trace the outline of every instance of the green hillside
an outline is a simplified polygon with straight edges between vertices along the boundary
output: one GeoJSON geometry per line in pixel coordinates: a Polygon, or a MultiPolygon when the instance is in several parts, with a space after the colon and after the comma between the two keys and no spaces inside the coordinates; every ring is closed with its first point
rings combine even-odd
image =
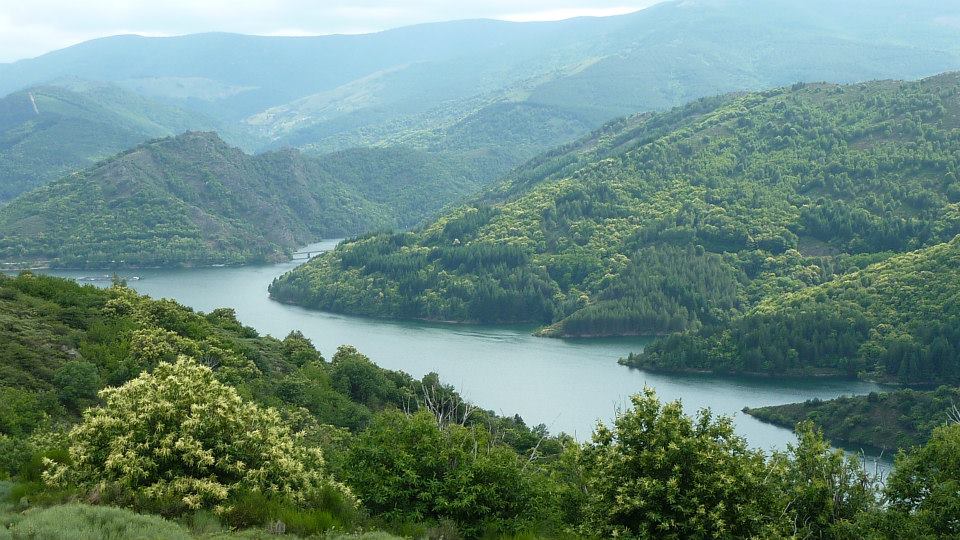
{"type": "Polygon", "coordinates": [[[434,217],[449,204],[460,201],[477,192],[486,180],[472,164],[456,158],[401,146],[368,148],[360,147],[305,158],[315,163],[325,178],[335,179],[353,188],[366,200],[378,206],[378,211],[389,217],[384,227],[408,228],[434,217]]]}
{"type": "Polygon", "coordinates": [[[943,386],[933,391],[901,390],[885,393],[872,393],[866,396],[843,397],[828,401],[812,400],[800,403],[745,409],[746,413],[763,421],[791,429],[799,423],[808,420],[814,422],[834,442],[850,446],[859,446],[891,452],[926,444],[935,428],[959,420],[955,407],[960,403],[960,389],[943,386]]]}
{"type": "Polygon", "coordinates": [[[10,199],[21,193],[74,171],[85,168],[116,153],[153,138],[173,135],[192,129],[219,129],[229,140],[241,143],[250,139],[225,128],[220,123],[191,112],[147,98],[112,85],[74,81],[65,81],[59,84],[35,87],[10,94],[0,100],[0,202],[10,199]]]}
{"type": "Polygon", "coordinates": [[[823,284],[791,293],[773,295],[727,325],[710,327],[698,332],[679,335],[654,343],[641,353],[627,358],[624,362],[628,365],[644,368],[673,370],[702,369],[718,371],[809,374],[820,372],[852,375],[863,373],[873,378],[910,383],[960,384],[960,240],[959,236],[951,242],[894,257],[823,284]]]}
{"type": "MultiPolygon", "coordinates": [[[[292,413],[302,407],[323,424],[354,430],[366,427],[374,411],[413,404],[414,394],[422,392],[421,383],[406,374],[378,368],[349,345],[334,353],[340,364],[331,366],[298,330],[282,340],[260,334],[238,322],[232,309],[223,308],[204,315],[170,300],[154,300],[121,286],[103,289],[58,278],[24,273],[14,277],[0,274],[0,366],[0,392],[5,398],[0,406],[0,436],[19,436],[77,419],[76,413],[97,402],[96,391],[107,386],[119,386],[161,362],[174,362],[179,354],[199,358],[216,367],[217,377],[241,389],[244,395],[292,413]],[[36,417],[14,417],[32,405],[38,408],[31,413],[50,415],[41,423],[36,417]],[[75,375],[85,369],[93,370],[92,384],[79,388],[84,379],[75,375]],[[65,384],[72,374],[78,381],[65,384]],[[367,386],[361,389],[353,385],[360,382],[367,386]]],[[[503,422],[502,427],[514,426],[520,436],[526,428],[506,418],[501,420],[486,411],[477,411],[479,421],[503,422]]],[[[422,384],[438,384],[435,374],[426,376],[422,384]]]]}
{"type": "Polygon", "coordinates": [[[308,158],[293,149],[251,156],[229,146],[213,133],[190,132],[177,137],[152,141],[19,197],[0,210],[0,258],[2,262],[76,267],[155,266],[240,263],[273,260],[308,242],[380,228],[412,225],[474,189],[476,185],[453,166],[445,167],[431,157],[399,149],[346,151],[323,158],[308,158]]]}
{"type": "Polygon", "coordinates": [[[301,147],[306,152],[318,154],[354,147],[395,148],[415,149],[441,162],[454,162],[460,164],[466,172],[486,186],[514,167],[547,149],[567,143],[590,131],[595,123],[579,115],[554,107],[522,102],[502,101],[481,105],[471,100],[455,104],[456,111],[443,110],[396,122],[391,122],[349,133],[342,132],[321,127],[317,129],[304,129],[274,142],[272,146],[285,145],[301,147]]]}
{"type": "Polygon", "coordinates": [[[672,333],[717,324],[767,298],[819,284],[899,252],[945,242],[960,234],[960,180],[957,175],[960,150],[960,76],[949,74],[917,82],[877,82],[854,85],[802,84],[771,91],[704,99],[664,113],[648,114],[617,121],[574,143],[533,160],[487,192],[475,205],[457,208],[417,232],[360,237],[278,279],[270,289],[274,298],[315,308],[376,316],[488,322],[532,322],[550,325],[547,334],[581,336],[672,333]]]}
{"type": "MultiPolygon", "coordinates": [[[[217,538],[234,537],[229,530],[248,529],[259,538],[267,527],[282,520],[290,538],[313,537],[327,530],[369,529],[391,525],[427,529],[441,520],[471,537],[490,519],[511,530],[551,520],[552,500],[535,492],[548,477],[528,456],[553,457],[561,450],[561,439],[549,436],[543,426],[529,428],[517,417],[502,417],[469,404],[431,373],[419,381],[404,373],[382,369],[351,346],[342,346],[327,359],[297,330],[278,340],[242,325],[228,307],[203,314],[169,300],[154,300],[121,286],[104,289],[27,273],[14,278],[0,274],[0,455],[2,534],[10,527],[32,537],[117,538],[140,537],[187,538],[212,536],[198,532],[188,518],[164,526],[180,534],[167,536],[160,518],[140,518],[134,514],[64,523],[22,518],[52,504],[72,502],[131,507],[139,513],[191,517],[202,499],[217,538]],[[92,480],[98,498],[87,497],[89,484],[61,488],[39,476],[78,442],[80,425],[118,405],[112,394],[156,389],[161,372],[175,385],[160,401],[140,402],[133,411],[138,420],[99,425],[95,433],[121,445],[116,429],[136,438],[134,423],[144,422],[156,441],[117,452],[129,461],[144,457],[135,480],[126,482],[104,471],[92,480]],[[405,428],[420,436],[433,435],[444,466],[425,465],[416,473],[407,468],[402,481],[420,495],[418,504],[405,500],[403,490],[379,491],[381,500],[396,501],[403,513],[390,513],[369,496],[363,475],[377,469],[352,455],[387,447],[375,438],[405,428]],[[348,481],[370,511],[361,513],[356,498],[340,482],[313,496],[308,475],[319,473],[348,481]],[[484,513],[456,512],[430,500],[434,496],[486,501],[484,513]],[[285,480],[277,473],[298,459],[306,465],[285,480]],[[194,460],[197,447],[218,457],[216,463],[194,460]],[[300,482],[298,494],[285,493],[277,482],[300,482]],[[165,429],[182,430],[181,437],[166,439],[160,433],[165,429]],[[183,496],[156,495],[158,486],[183,496]],[[224,455],[242,460],[234,470],[224,455]],[[192,475],[203,480],[197,485],[182,481],[192,475]],[[487,480],[493,469],[499,481],[491,486],[487,480]],[[136,503],[123,497],[140,490],[136,503]],[[181,369],[192,379],[174,378],[181,369]],[[227,411],[238,413],[241,418],[225,418],[227,411]],[[213,511],[211,499],[225,504],[213,511]],[[216,433],[230,422],[231,431],[216,433]]],[[[424,456],[423,450],[394,440],[389,448],[424,456]]],[[[380,462],[385,478],[400,479],[388,463],[380,462]]],[[[96,505],[86,511],[97,515],[96,505]]]]}
{"type": "Polygon", "coordinates": [[[798,426],[796,442],[780,453],[752,449],[734,430],[732,419],[702,410],[688,417],[681,401],[661,402],[652,388],[645,388],[611,424],[599,424],[591,439],[582,443],[473,406],[430,373],[421,380],[380,368],[351,346],[342,346],[328,360],[298,331],[278,340],[242,325],[230,308],[200,314],[171,300],[153,300],[119,284],[103,289],[25,272],[17,277],[0,276],[0,534],[13,538],[312,538],[388,540],[395,538],[497,538],[716,537],[928,538],[957,533],[956,462],[960,425],[937,427],[927,444],[899,455],[894,472],[883,486],[856,458],[833,448],[809,423],[798,426]]]}

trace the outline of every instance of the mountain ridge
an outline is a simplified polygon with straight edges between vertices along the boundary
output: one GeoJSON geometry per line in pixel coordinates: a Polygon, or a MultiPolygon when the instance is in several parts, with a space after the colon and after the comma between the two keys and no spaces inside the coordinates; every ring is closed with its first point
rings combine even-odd
{"type": "Polygon", "coordinates": [[[219,122],[199,114],[145,97],[110,84],[71,79],[58,81],[54,84],[31,87],[0,98],[0,201],[7,200],[23,192],[68,173],[92,165],[97,161],[152,138],[172,135],[191,129],[216,129],[233,142],[242,144],[250,140],[219,122]]]}
{"type": "Polygon", "coordinates": [[[0,209],[0,258],[6,262],[30,263],[43,260],[55,266],[98,267],[217,264],[266,261],[284,258],[292,248],[327,237],[335,237],[390,226],[409,225],[439,209],[441,205],[474,188],[469,178],[458,173],[455,163],[443,168],[435,161],[399,149],[344,152],[321,158],[306,156],[293,148],[251,156],[228,145],[213,132],[188,132],[177,137],[152,140],[19,197],[0,209]]]}

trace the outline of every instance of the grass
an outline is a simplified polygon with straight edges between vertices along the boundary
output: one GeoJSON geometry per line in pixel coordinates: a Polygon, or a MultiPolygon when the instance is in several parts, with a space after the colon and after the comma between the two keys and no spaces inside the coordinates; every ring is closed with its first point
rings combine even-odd
{"type": "Polygon", "coordinates": [[[77,504],[69,504],[47,508],[31,510],[22,514],[7,528],[6,535],[11,538],[30,540],[190,540],[194,537],[183,526],[156,516],[142,515],[129,510],[110,507],[99,507],[77,504]]]}

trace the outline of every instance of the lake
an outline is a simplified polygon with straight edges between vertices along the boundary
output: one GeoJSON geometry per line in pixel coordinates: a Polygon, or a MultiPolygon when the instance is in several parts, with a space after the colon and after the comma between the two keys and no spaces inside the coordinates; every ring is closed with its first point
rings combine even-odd
{"type": "MultiPolygon", "coordinates": [[[[379,320],[319,312],[270,301],[266,289],[274,278],[304,261],[294,261],[266,266],[122,271],[121,277],[140,276],[128,285],[155,298],[171,298],[201,311],[230,306],[244,324],[280,338],[296,328],[304,332],[329,360],[340,344],[352,344],[380,365],[419,377],[433,371],[475,403],[505,415],[520,414],[528,424],[546,424],[551,432],[567,432],[581,440],[588,438],[598,420],[610,421],[631,395],[650,385],[665,400],[681,399],[689,414],[702,407],[733,416],[736,428],[753,446],[765,449],[781,448],[794,439],[790,431],[759,422],[741,412],[741,408],[868,393],[882,388],[874,383],[850,380],[777,381],[763,378],[657,374],[618,366],[618,358],[642,349],[649,338],[566,340],[533,337],[531,328],[454,325],[379,320]]],[[[44,273],[73,278],[96,275],[104,272],[51,270],[44,273]]],[[[330,249],[337,244],[336,239],[308,246],[311,251],[330,249]]]]}

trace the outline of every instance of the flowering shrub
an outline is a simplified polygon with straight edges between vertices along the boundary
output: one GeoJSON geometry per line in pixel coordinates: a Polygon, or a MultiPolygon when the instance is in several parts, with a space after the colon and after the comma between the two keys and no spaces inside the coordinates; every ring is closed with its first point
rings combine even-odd
{"type": "Polygon", "coordinates": [[[161,508],[168,513],[206,508],[221,512],[228,509],[230,496],[236,492],[261,492],[301,504],[333,488],[352,500],[348,490],[330,479],[326,473],[321,450],[301,444],[300,436],[290,432],[276,411],[243,401],[235,389],[218,381],[212,370],[182,355],[175,363],[161,362],[152,373],[144,373],[118,388],[108,388],[99,393],[105,405],[85,411],[83,421],[70,432],[70,463],[50,463],[44,479],[50,483],[71,483],[104,495],[111,495],[123,504],[161,508]]]}

